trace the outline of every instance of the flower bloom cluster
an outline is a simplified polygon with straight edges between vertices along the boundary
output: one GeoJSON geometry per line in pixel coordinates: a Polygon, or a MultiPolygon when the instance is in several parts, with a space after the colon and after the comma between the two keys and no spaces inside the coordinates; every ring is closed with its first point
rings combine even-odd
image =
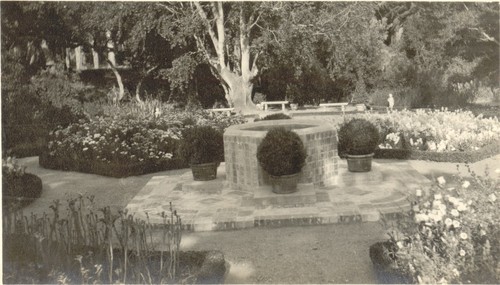
{"type": "Polygon", "coordinates": [[[175,158],[179,142],[182,138],[183,129],[196,125],[209,125],[223,130],[229,125],[244,122],[240,117],[228,117],[224,115],[211,115],[204,111],[190,112],[165,110],[149,116],[139,116],[135,113],[131,114],[124,113],[111,116],[82,120],[65,128],[58,128],[49,133],[48,152],[52,156],[101,161],[107,163],[133,163],[142,162],[161,163],[175,158]]]}
{"type": "Polygon", "coordinates": [[[16,159],[11,157],[7,157],[6,159],[2,159],[2,172],[4,176],[14,177],[15,176],[22,176],[25,174],[26,166],[23,166],[19,165],[16,159]]]}
{"type": "Polygon", "coordinates": [[[496,140],[500,140],[500,123],[497,117],[491,118],[484,118],[480,115],[475,117],[470,111],[462,111],[458,110],[452,112],[445,109],[429,111],[418,110],[414,111],[403,110],[385,114],[368,113],[355,115],[355,117],[360,117],[368,120],[377,126],[383,139],[379,147],[382,148],[407,148],[419,150],[426,150],[439,152],[450,151],[465,151],[476,150],[496,140]]]}
{"type": "Polygon", "coordinates": [[[500,191],[497,179],[477,179],[473,182],[464,179],[455,187],[447,187],[447,183],[443,177],[438,177],[438,183],[426,191],[422,189],[417,190],[414,195],[412,211],[406,218],[399,220],[397,226],[393,228],[390,234],[391,240],[394,244],[397,267],[413,278],[415,282],[424,283],[498,283],[500,279],[500,230],[498,226],[500,222],[500,204],[497,199],[500,191]]]}

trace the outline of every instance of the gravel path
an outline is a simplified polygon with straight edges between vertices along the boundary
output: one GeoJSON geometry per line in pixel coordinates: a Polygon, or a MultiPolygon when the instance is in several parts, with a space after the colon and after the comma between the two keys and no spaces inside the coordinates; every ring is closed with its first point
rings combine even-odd
{"type": "Polygon", "coordinates": [[[386,239],[379,223],[360,223],[358,224],[342,224],[315,226],[275,228],[257,228],[224,232],[199,232],[183,234],[182,249],[204,250],[215,249],[222,251],[230,265],[230,269],[225,282],[229,284],[242,283],[259,283],[316,284],[323,283],[346,284],[372,284],[377,282],[368,253],[369,246],[374,243],[386,239]]]}

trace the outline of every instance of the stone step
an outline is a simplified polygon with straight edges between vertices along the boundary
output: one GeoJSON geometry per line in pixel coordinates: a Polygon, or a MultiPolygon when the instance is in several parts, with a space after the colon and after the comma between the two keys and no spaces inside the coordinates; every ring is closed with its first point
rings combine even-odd
{"type": "Polygon", "coordinates": [[[272,186],[265,186],[259,187],[255,189],[253,198],[255,206],[261,208],[270,206],[277,207],[302,207],[306,205],[314,204],[317,200],[316,192],[312,183],[299,183],[297,186],[297,192],[288,194],[277,194],[272,192],[272,186]]]}
{"type": "Polygon", "coordinates": [[[384,177],[381,171],[376,169],[371,168],[373,169],[368,172],[350,172],[346,169],[339,169],[339,176],[337,185],[342,186],[351,186],[371,184],[378,184],[382,182],[384,177]]]}

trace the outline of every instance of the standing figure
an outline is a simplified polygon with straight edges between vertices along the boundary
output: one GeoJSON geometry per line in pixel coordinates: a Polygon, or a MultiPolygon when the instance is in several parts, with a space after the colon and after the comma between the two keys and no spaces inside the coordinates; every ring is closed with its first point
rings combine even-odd
{"type": "Polygon", "coordinates": [[[394,105],[394,99],[392,94],[389,94],[389,96],[387,100],[388,102],[388,111],[392,112],[394,105]]]}

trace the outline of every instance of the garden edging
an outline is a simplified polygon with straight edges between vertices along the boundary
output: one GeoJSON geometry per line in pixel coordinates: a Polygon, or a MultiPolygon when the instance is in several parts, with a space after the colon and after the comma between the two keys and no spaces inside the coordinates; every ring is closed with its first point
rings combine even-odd
{"type": "Polygon", "coordinates": [[[188,167],[185,163],[179,160],[172,160],[166,163],[158,164],[147,162],[141,162],[121,164],[111,163],[106,163],[96,160],[90,161],[66,157],[66,158],[51,156],[48,153],[44,152],[39,157],[39,162],[40,166],[49,169],[68,171],[74,171],[100,175],[118,178],[141,175],[151,173],[167,170],[179,169],[188,167]]]}

